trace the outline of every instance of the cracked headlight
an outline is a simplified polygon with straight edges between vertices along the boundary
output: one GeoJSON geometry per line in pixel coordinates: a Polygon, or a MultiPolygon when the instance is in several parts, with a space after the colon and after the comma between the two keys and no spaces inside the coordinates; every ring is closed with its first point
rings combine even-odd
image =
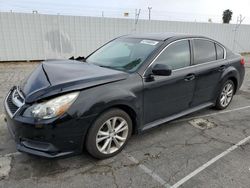
{"type": "Polygon", "coordinates": [[[71,93],[63,95],[60,96],[41,103],[35,104],[27,108],[23,114],[24,117],[33,117],[37,119],[48,119],[56,117],[61,115],[65,113],[78,96],[79,94],[79,92],[73,92],[75,93],[71,93]]]}

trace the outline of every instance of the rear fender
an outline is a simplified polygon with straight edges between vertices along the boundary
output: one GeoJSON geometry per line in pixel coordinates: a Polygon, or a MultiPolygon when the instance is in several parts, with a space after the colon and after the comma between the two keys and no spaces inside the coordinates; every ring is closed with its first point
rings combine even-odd
{"type": "Polygon", "coordinates": [[[223,85],[226,81],[232,78],[234,78],[235,81],[236,79],[237,85],[236,91],[238,90],[239,82],[239,74],[236,68],[235,68],[231,66],[229,67],[224,71],[219,80],[219,82],[217,86],[216,92],[214,98],[214,102],[215,102],[223,85]]]}

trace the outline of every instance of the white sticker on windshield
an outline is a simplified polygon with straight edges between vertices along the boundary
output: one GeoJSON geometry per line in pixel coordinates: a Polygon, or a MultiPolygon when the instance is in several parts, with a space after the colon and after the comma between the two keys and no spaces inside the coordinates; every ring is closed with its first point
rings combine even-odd
{"type": "Polygon", "coordinates": [[[143,40],[139,43],[151,45],[155,45],[159,43],[158,41],[148,40],[143,40]]]}

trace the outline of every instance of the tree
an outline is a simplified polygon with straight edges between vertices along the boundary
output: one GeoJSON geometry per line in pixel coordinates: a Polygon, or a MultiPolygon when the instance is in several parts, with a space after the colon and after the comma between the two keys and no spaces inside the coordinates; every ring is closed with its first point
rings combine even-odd
{"type": "Polygon", "coordinates": [[[223,22],[224,23],[228,24],[230,21],[231,21],[233,12],[230,10],[228,9],[224,11],[223,14],[223,18],[222,16],[223,22]]]}

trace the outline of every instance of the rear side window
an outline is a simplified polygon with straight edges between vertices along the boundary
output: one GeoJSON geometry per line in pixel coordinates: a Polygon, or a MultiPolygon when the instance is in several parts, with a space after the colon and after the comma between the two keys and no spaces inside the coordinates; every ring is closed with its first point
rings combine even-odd
{"type": "Polygon", "coordinates": [[[207,40],[198,39],[194,39],[193,41],[194,47],[194,64],[199,64],[208,62],[216,60],[216,54],[215,47],[214,43],[207,40]]]}
{"type": "Polygon", "coordinates": [[[216,44],[215,43],[216,47],[217,55],[217,59],[223,59],[224,57],[224,51],[222,47],[220,45],[216,44]]]}
{"type": "Polygon", "coordinates": [[[163,51],[160,55],[155,61],[156,64],[164,64],[168,65],[169,68],[173,70],[189,66],[191,57],[190,54],[190,48],[189,41],[187,40],[182,40],[184,41],[179,41],[172,44],[163,51]]]}

